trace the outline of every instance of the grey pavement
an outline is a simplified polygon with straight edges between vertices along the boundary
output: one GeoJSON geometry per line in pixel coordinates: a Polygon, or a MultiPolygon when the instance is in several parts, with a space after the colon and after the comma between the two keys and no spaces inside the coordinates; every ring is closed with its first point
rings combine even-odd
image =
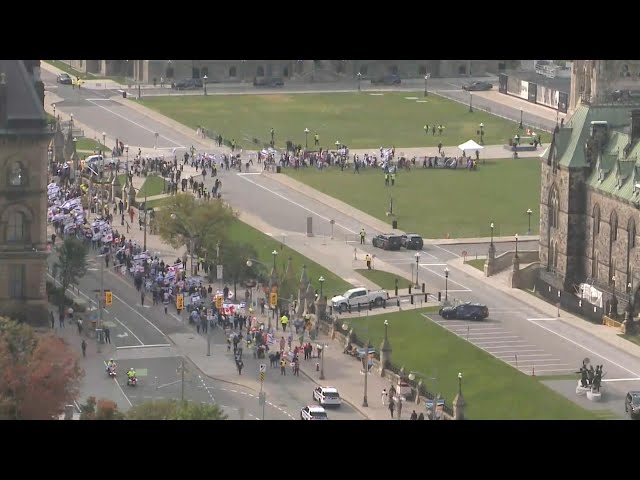
{"type": "MultiPolygon", "coordinates": [[[[464,337],[469,333],[469,340],[504,361],[526,373],[551,374],[575,371],[585,357],[600,358],[609,374],[607,378],[614,381],[607,388],[622,391],[640,379],[637,346],[579,319],[572,320],[564,311],[559,321],[554,306],[544,303],[531,303],[535,298],[526,293],[503,288],[482,277],[479,271],[457,260],[460,254],[442,243],[425,245],[420,270],[420,280],[426,282],[429,293],[446,292],[457,300],[482,301],[488,305],[492,314],[488,323],[477,326],[493,330],[472,332],[462,323],[433,320],[464,337]],[[450,277],[445,281],[444,268],[449,265],[450,277]],[[516,367],[515,354],[519,357],[516,367]]],[[[411,281],[415,264],[413,252],[386,252],[354,244],[348,238],[361,228],[363,215],[357,212],[347,216],[322,200],[288,189],[281,183],[276,183],[266,175],[238,175],[234,172],[222,172],[224,198],[235,208],[241,211],[243,220],[276,238],[283,238],[288,245],[348,280],[363,285],[353,272],[354,268],[363,268],[364,253],[376,254],[376,269],[392,271],[411,281]],[[313,216],[317,230],[314,237],[305,236],[306,216],[313,216]],[[330,238],[330,219],[336,219],[334,239],[330,238]]],[[[123,117],[136,116],[151,132],[165,125],[176,142],[195,145],[199,150],[214,151],[209,144],[199,142],[187,127],[173,128],[169,120],[155,121],[121,105],[118,110],[123,117]]],[[[105,112],[78,110],[78,118],[95,126],[98,131],[105,112]]],[[[132,135],[136,128],[130,127],[129,131],[132,135]]],[[[367,230],[373,234],[376,228],[367,230]]]]}

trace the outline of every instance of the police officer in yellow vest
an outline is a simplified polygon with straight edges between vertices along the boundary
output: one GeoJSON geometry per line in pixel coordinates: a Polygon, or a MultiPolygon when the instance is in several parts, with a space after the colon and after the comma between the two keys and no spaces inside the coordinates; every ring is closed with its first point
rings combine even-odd
{"type": "Polygon", "coordinates": [[[395,182],[395,178],[396,174],[394,173],[392,173],[391,176],[391,186],[394,186],[395,182]]]}
{"type": "Polygon", "coordinates": [[[365,241],[366,233],[364,228],[362,228],[360,232],[360,244],[365,244],[365,241]]]}
{"type": "Polygon", "coordinates": [[[286,314],[283,314],[280,320],[282,327],[283,331],[286,331],[288,326],[289,320],[286,314]]]}
{"type": "Polygon", "coordinates": [[[368,270],[371,270],[372,268],[372,259],[370,255],[368,253],[365,257],[365,259],[368,270]]]}
{"type": "Polygon", "coordinates": [[[384,176],[385,182],[385,186],[388,186],[389,184],[389,174],[387,173],[386,172],[384,176]]]}

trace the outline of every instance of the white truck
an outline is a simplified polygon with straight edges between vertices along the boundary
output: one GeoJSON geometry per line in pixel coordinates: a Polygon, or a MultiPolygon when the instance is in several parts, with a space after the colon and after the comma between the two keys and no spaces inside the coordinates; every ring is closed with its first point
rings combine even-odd
{"type": "Polygon", "coordinates": [[[367,308],[372,301],[374,306],[379,307],[389,298],[388,292],[384,290],[368,290],[365,288],[354,288],[347,291],[342,295],[332,297],[331,302],[332,308],[341,312],[348,311],[349,305],[353,308],[357,308],[360,303],[362,308],[367,308]]]}

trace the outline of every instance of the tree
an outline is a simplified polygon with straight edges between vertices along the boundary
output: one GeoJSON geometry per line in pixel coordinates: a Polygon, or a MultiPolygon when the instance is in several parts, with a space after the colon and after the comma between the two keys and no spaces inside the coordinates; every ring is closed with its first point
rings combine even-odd
{"type": "Polygon", "coordinates": [[[118,410],[117,403],[111,400],[103,399],[96,400],[95,396],[89,396],[85,404],[80,405],[80,420],[121,420],[125,418],[124,414],[118,410]]]}
{"type": "Polygon", "coordinates": [[[82,241],[74,237],[67,237],[58,251],[58,259],[53,268],[58,272],[60,280],[62,284],[62,290],[58,299],[60,311],[64,311],[64,303],[65,293],[68,287],[77,284],[79,279],[86,274],[87,266],[87,259],[88,249],[82,241]]]}
{"type": "Polygon", "coordinates": [[[80,381],[85,374],[78,364],[78,355],[71,351],[62,338],[49,333],[37,336],[29,326],[4,318],[0,318],[0,419],[51,419],[64,411],[64,406],[77,395],[80,381]]]}
{"type": "MultiPolygon", "coordinates": [[[[262,265],[255,262],[251,263],[251,267],[247,266],[247,260],[253,259],[257,259],[257,251],[252,245],[244,243],[240,244],[229,242],[220,246],[220,262],[223,266],[224,277],[234,283],[234,289],[237,283],[253,279],[262,281],[265,275],[262,265]]],[[[210,273],[215,276],[216,272],[214,271],[210,273]]]]}
{"type": "Polygon", "coordinates": [[[237,216],[230,207],[226,206],[221,200],[216,200],[207,202],[200,200],[189,194],[178,194],[171,197],[157,215],[158,232],[161,238],[176,249],[186,245],[188,254],[201,256],[206,252],[215,252],[217,245],[225,242],[229,227],[237,216]]]}
{"type": "Polygon", "coordinates": [[[127,413],[127,419],[132,420],[225,420],[228,418],[219,406],[211,404],[204,404],[171,400],[160,400],[145,402],[130,409],[127,413]]]}

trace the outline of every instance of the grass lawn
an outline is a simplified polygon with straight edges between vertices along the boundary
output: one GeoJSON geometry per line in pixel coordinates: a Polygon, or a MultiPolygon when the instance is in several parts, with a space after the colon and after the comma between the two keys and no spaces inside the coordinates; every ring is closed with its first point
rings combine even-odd
{"type": "Polygon", "coordinates": [[[538,210],[540,190],[540,163],[534,159],[517,161],[507,159],[503,160],[489,160],[479,166],[477,171],[415,168],[410,173],[398,172],[395,187],[384,187],[384,175],[380,169],[365,169],[357,176],[351,171],[341,172],[339,168],[331,168],[320,171],[314,168],[295,170],[291,168],[283,170],[288,175],[361,210],[391,225],[392,217],[385,216],[393,195],[393,212],[401,230],[418,233],[427,238],[445,238],[448,233],[452,238],[471,237],[488,237],[490,233],[489,223],[495,222],[495,236],[502,236],[526,233],[528,227],[527,208],[534,210],[531,220],[532,232],[537,234],[539,221],[538,210]]]}
{"type": "Polygon", "coordinates": [[[88,75],[73,68],[66,63],[59,60],[43,60],[47,63],[67,73],[72,76],[77,77],[81,79],[88,79],[95,78],[91,75],[88,75]]]}
{"type": "Polygon", "coordinates": [[[635,344],[640,346],[640,337],[637,335],[632,335],[622,334],[617,335],[635,344]]]}
{"type": "Polygon", "coordinates": [[[163,197],[165,198],[153,199],[155,200],[150,200],[146,203],[146,207],[147,209],[160,208],[167,202],[170,197],[163,197]]]}
{"type": "Polygon", "coordinates": [[[163,177],[156,175],[149,175],[145,180],[143,185],[135,197],[139,199],[142,198],[146,195],[151,196],[162,194],[164,189],[165,181],[163,177]]]}
{"type": "Polygon", "coordinates": [[[302,266],[306,264],[308,277],[314,289],[320,288],[317,278],[324,277],[323,294],[330,298],[334,295],[340,294],[354,287],[333,273],[275,239],[255,229],[242,221],[238,220],[230,227],[229,236],[234,242],[252,244],[256,250],[258,255],[257,260],[268,266],[273,264],[272,251],[277,250],[278,254],[276,262],[278,271],[283,273],[288,262],[288,258],[292,257],[292,266],[296,280],[299,280],[302,270],[302,266]]]}
{"type": "Polygon", "coordinates": [[[77,139],[76,146],[76,150],[81,151],[89,151],[94,152],[98,150],[102,150],[104,155],[105,152],[111,152],[111,149],[103,145],[99,142],[93,139],[86,137],[82,137],[77,139]]]}
{"type": "Polygon", "coordinates": [[[404,366],[406,370],[414,370],[438,378],[436,387],[425,380],[427,390],[437,389],[451,406],[458,389],[458,372],[463,373],[463,391],[466,402],[468,418],[475,420],[499,419],[503,420],[522,419],[532,420],[551,419],[597,419],[596,414],[582,408],[539,382],[536,377],[527,376],[420,315],[428,309],[422,309],[367,317],[350,319],[360,339],[366,336],[366,322],[368,322],[372,344],[379,347],[384,335],[384,319],[389,321],[389,340],[393,349],[392,362],[398,366],[404,366]]]}
{"type": "Polygon", "coordinates": [[[397,279],[399,288],[405,288],[408,281],[406,278],[385,271],[362,269],[355,270],[381,288],[391,292],[395,289],[396,281],[397,279]]]}
{"type": "Polygon", "coordinates": [[[480,270],[484,272],[485,259],[474,259],[472,260],[468,260],[467,259],[466,264],[470,265],[479,270],[480,270]]]}
{"type": "Polygon", "coordinates": [[[484,140],[486,145],[503,144],[519,130],[516,123],[479,111],[468,113],[468,107],[435,95],[423,99],[422,93],[398,92],[386,92],[382,95],[372,95],[368,93],[278,94],[252,95],[225,95],[162,97],[146,97],[141,100],[142,104],[195,129],[201,126],[220,134],[227,140],[235,139],[238,146],[247,149],[255,149],[271,141],[270,128],[275,129],[274,139],[277,146],[284,147],[287,140],[305,146],[305,128],[309,129],[309,146],[313,145],[314,134],[319,134],[320,147],[332,150],[337,139],[351,148],[408,147],[420,147],[435,146],[440,142],[447,146],[459,144],[470,139],[477,139],[476,132],[480,123],[484,123],[484,140]],[[424,133],[424,124],[442,124],[445,128],[442,136],[424,133]],[[427,103],[417,103],[416,99],[408,100],[404,97],[415,97],[427,103]]]}

